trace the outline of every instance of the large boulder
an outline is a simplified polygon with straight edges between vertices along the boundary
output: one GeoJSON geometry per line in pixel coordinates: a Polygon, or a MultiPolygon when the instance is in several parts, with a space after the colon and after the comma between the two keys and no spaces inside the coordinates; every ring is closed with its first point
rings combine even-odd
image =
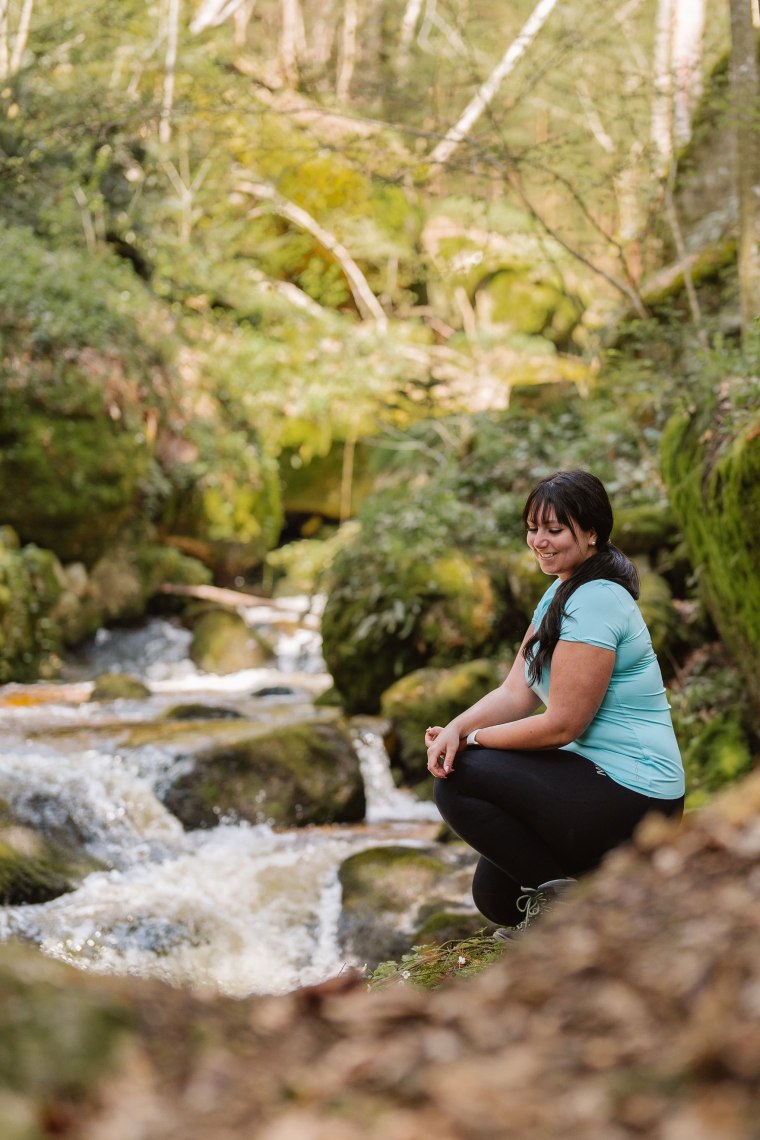
{"type": "Polygon", "coordinates": [[[239,613],[222,608],[210,608],[192,620],[193,636],[190,648],[190,657],[200,670],[211,673],[226,674],[246,669],[260,668],[271,659],[271,651],[254,631],[249,628],[239,613]]]}
{"type": "Polygon", "coordinates": [[[737,378],[723,382],[717,400],[671,418],[662,441],[663,470],[673,507],[689,548],[691,561],[698,570],[699,587],[714,623],[744,677],[756,714],[760,718],[760,558],[760,416],[756,402],[757,380],[737,378]]]}
{"type": "Polygon", "coordinates": [[[215,826],[225,817],[257,823],[266,822],[289,826],[336,822],[356,822],[364,817],[365,796],[358,758],[346,726],[338,716],[327,714],[273,729],[253,731],[248,735],[194,753],[188,759],[190,770],[176,778],[163,795],[164,804],[189,829],[215,826]]]}

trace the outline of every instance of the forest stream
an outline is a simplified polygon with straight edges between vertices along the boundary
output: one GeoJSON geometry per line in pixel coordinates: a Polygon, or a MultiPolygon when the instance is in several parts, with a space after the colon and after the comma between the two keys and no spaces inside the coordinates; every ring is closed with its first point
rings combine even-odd
{"type": "Polygon", "coordinates": [[[0,704],[0,797],[17,806],[41,833],[74,829],[85,850],[105,867],[86,876],[78,888],[46,903],[0,908],[0,939],[31,941],[52,957],[98,972],[158,977],[173,983],[207,987],[235,996],[285,992],[332,977],[348,964],[337,938],[342,896],[337,871],[346,857],[370,846],[399,842],[411,846],[430,842],[438,826],[435,808],[394,787],[379,722],[352,721],[352,734],[361,764],[367,804],[364,823],[281,829],[221,817],[217,827],[187,832],[161,802],[160,793],[188,760],[188,738],[224,732],[224,714],[237,716],[236,724],[286,724],[313,712],[313,698],[330,684],[321,656],[318,615],[306,600],[295,598],[273,607],[250,609],[248,621],[276,638],[274,665],[223,676],[200,673],[188,658],[190,633],[170,621],[156,618],[136,630],[102,630],[56,683],[5,686],[0,704]],[[93,678],[106,671],[123,671],[143,679],[152,694],[144,700],[89,701],[93,678]],[[221,718],[183,724],[166,740],[157,727],[167,710],[183,701],[201,702],[221,718]],[[283,604],[291,610],[283,624],[283,604]]]}

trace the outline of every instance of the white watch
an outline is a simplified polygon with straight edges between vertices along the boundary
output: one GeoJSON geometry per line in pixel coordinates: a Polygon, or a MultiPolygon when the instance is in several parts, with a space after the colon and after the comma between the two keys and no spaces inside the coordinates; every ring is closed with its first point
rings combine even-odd
{"type": "Polygon", "coordinates": [[[479,728],[476,728],[467,735],[466,740],[467,745],[479,745],[476,738],[477,734],[480,730],[479,728]]]}

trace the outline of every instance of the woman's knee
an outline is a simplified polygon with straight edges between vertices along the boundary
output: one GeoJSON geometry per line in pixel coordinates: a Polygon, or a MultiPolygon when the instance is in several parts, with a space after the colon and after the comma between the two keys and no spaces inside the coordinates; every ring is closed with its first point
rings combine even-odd
{"type": "Polygon", "coordinates": [[[447,820],[449,812],[455,807],[457,797],[456,788],[454,782],[447,779],[437,778],[434,782],[434,800],[437,807],[442,816],[447,820]]]}

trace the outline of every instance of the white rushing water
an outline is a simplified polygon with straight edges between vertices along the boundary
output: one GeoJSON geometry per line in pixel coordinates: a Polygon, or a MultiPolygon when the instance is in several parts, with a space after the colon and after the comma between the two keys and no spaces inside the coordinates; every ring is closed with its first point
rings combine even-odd
{"type": "MultiPolygon", "coordinates": [[[[278,631],[276,660],[271,667],[225,676],[200,674],[188,658],[189,634],[169,621],[154,620],[140,630],[102,632],[77,668],[77,680],[56,685],[6,686],[0,701],[0,797],[13,805],[15,814],[52,834],[73,834],[106,869],[90,873],[76,890],[44,904],[0,908],[0,939],[16,938],[36,943],[49,955],[95,971],[158,977],[175,983],[210,987],[239,997],[251,993],[280,993],[333,976],[346,964],[337,936],[341,902],[338,869],[349,854],[380,843],[420,843],[430,838],[438,817],[435,808],[394,787],[379,727],[365,719],[354,722],[352,734],[361,763],[367,801],[365,824],[282,830],[223,819],[215,829],[189,832],[162,805],[158,793],[190,763],[178,742],[125,743],[124,728],[151,722],[178,700],[191,699],[243,713],[249,722],[275,722],[313,711],[311,700],[330,683],[321,658],[317,623],[313,612],[298,622],[305,605],[294,599],[287,624],[278,631]],[[86,703],[90,677],[108,670],[141,675],[152,691],[148,700],[86,703]]],[[[282,606],[246,614],[260,628],[282,624],[282,606]]]]}

